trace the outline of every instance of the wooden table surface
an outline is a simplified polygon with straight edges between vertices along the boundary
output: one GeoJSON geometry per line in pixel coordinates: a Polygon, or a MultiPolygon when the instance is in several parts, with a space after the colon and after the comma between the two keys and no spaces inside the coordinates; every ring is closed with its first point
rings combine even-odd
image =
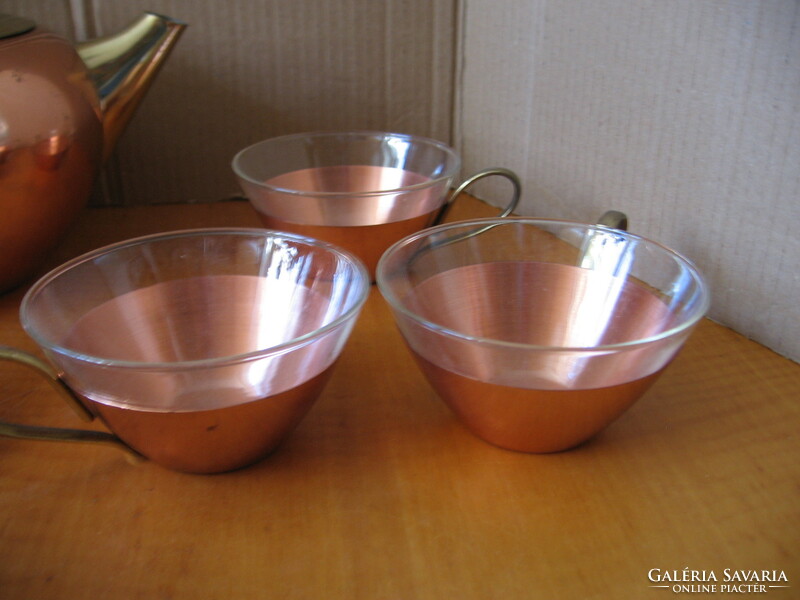
{"type": "MultiPolygon", "coordinates": [[[[735,572],[768,570],[783,582],[759,582],[771,598],[800,598],[800,366],[710,321],[704,321],[663,377],[629,412],[593,441],[571,451],[549,455],[527,455],[501,450],[476,439],[459,425],[422,378],[395,329],[386,303],[374,288],[330,382],[314,409],[276,453],[249,469],[208,477],[175,473],[147,462],[133,467],[115,449],[85,445],[0,439],[0,599],[176,599],[347,598],[368,599],[665,598],[693,583],[669,580],[693,571],[719,590],[735,572]]],[[[51,260],[52,265],[100,245],[151,232],[206,226],[258,226],[255,214],[244,201],[217,204],[88,209],[51,260]]],[[[23,367],[0,363],[0,419],[67,427],[82,426],[42,379],[23,367]]],[[[0,343],[37,352],[17,322],[22,289],[0,296],[0,343]]],[[[449,220],[491,214],[495,210],[471,199],[459,201],[449,220]]]]}

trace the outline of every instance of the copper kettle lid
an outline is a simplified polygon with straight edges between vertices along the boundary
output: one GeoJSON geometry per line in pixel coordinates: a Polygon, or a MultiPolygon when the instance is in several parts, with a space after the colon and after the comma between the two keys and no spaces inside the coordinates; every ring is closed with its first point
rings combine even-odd
{"type": "Polygon", "coordinates": [[[32,30],[36,27],[36,23],[31,19],[0,13],[0,39],[3,39],[23,34],[32,30]]]}

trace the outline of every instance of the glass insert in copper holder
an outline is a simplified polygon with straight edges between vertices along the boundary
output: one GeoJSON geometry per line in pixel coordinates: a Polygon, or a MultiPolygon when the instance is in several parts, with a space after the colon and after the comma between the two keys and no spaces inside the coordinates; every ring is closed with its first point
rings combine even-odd
{"type": "Polygon", "coordinates": [[[378,264],[377,283],[392,311],[410,351],[433,388],[466,427],[483,440],[510,450],[541,453],[569,449],[593,437],[625,412],[653,384],[669,364],[709,306],[709,290],[700,272],[689,260],[662,245],[617,228],[554,220],[513,217],[502,219],[482,219],[439,226],[411,235],[391,247],[378,264]]]}
{"type": "Polygon", "coordinates": [[[498,176],[508,179],[514,187],[511,199],[501,216],[510,215],[519,200],[521,183],[514,173],[502,167],[485,169],[468,178],[451,194],[451,188],[462,163],[456,151],[441,142],[426,137],[386,132],[353,131],[301,133],[267,139],[243,149],[233,158],[232,167],[240,186],[260,217],[266,228],[296,233],[331,242],[350,251],[362,260],[373,278],[379,257],[392,244],[407,235],[441,221],[449,205],[467,186],[484,177],[498,176]]]}

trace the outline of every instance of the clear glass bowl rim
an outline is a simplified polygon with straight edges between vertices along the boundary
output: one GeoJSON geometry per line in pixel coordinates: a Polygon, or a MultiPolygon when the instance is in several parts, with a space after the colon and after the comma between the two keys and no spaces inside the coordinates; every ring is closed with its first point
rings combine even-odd
{"type": "Polygon", "coordinates": [[[363,263],[351,253],[337,246],[317,239],[281,231],[255,228],[211,227],[205,228],[185,229],[139,236],[97,248],[67,261],[47,273],[33,283],[22,299],[19,311],[21,324],[26,333],[43,349],[80,361],[114,368],[137,369],[151,371],[173,371],[211,368],[243,363],[290,351],[306,345],[334,330],[356,316],[366,301],[371,288],[370,278],[363,263]],[[63,274],[80,265],[112,252],[150,243],[183,238],[198,238],[205,236],[237,236],[263,239],[270,238],[287,240],[323,249],[343,258],[353,265],[355,274],[353,283],[359,286],[356,297],[349,308],[335,319],[321,327],[280,344],[239,354],[187,361],[160,362],[131,361],[105,358],[78,352],[53,341],[33,327],[26,316],[36,295],[51,282],[63,274]]]}
{"type": "Polygon", "coordinates": [[[362,131],[321,131],[291,134],[269,138],[256,142],[242,149],[233,157],[231,165],[236,176],[247,182],[275,193],[299,196],[314,197],[352,197],[357,198],[407,193],[429,188],[454,177],[461,168],[461,160],[459,154],[451,147],[444,143],[432,138],[410,134],[366,130],[362,131]],[[260,147],[268,144],[273,145],[303,139],[334,138],[337,137],[376,138],[397,138],[406,141],[425,144],[436,148],[442,151],[450,157],[453,163],[451,168],[439,176],[420,183],[394,188],[355,192],[329,192],[314,190],[308,191],[285,188],[273,185],[252,177],[244,171],[240,164],[246,153],[254,152],[260,147]]]}
{"type": "Polygon", "coordinates": [[[488,217],[451,222],[424,229],[400,240],[388,248],[382,256],[376,270],[376,283],[381,293],[393,310],[421,326],[444,336],[464,341],[501,348],[532,351],[597,354],[630,350],[678,335],[691,328],[704,317],[710,306],[710,290],[703,274],[691,260],[665,245],[637,234],[600,225],[567,220],[518,216],[520,217],[488,217]],[[502,226],[511,224],[544,225],[579,228],[587,231],[612,232],[633,241],[654,247],[685,267],[698,287],[699,302],[680,324],[652,336],[618,343],[592,346],[543,346],[470,335],[438,324],[426,319],[405,307],[402,301],[392,291],[386,280],[386,270],[388,262],[397,251],[419,240],[448,230],[502,226]]]}

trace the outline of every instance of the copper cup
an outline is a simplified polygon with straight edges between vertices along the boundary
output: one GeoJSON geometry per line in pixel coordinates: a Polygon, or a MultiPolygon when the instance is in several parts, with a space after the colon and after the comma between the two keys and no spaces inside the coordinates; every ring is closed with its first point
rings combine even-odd
{"type": "Polygon", "coordinates": [[[200,229],[153,235],[102,248],[64,264],[35,283],[23,299],[19,315],[24,328],[37,343],[53,366],[30,354],[0,346],[0,358],[19,361],[43,373],[85,419],[100,418],[111,432],[49,429],[0,422],[0,435],[40,439],[108,442],[171,469],[196,473],[215,473],[244,467],[268,455],[296,427],[320,394],[349,335],[371,287],[365,268],[354,256],[324,242],[258,229],[200,229]]]}
{"type": "Polygon", "coordinates": [[[389,248],[376,269],[378,287],[390,305],[408,347],[433,388],[468,429],[487,442],[511,450],[542,453],[569,449],[593,437],[627,410],[656,380],[671,361],[709,306],[709,292],[703,277],[689,260],[656,242],[610,227],[542,219],[511,218],[468,221],[434,227],[410,236],[389,248]]]}
{"type": "Polygon", "coordinates": [[[450,194],[450,186],[460,168],[460,157],[453,149],[440,142],[425,137],[383,132],[317,132],[282,136],[265,140],[243,149],[233,158],[232,167],[242,189],[267,228],[292,232],[327,241],[349,250],[363,261],[372,277],[379,258],[388,247],[406,235],[440,222],[453,199],[475,181],[492,175],[508,178],[514,187],[513,197],[501,216],[509,215],[516,206],[520,193],[520,181],[509,169],[495,168],[483,170],[466,179],[454,193],[450,194]]]}

